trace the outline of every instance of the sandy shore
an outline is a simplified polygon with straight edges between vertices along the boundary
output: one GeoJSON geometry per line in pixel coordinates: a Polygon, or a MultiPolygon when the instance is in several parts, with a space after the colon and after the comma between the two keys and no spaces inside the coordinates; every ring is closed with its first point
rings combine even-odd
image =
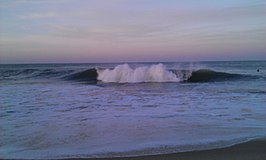
{"type": "MultiPolygon", "coordinates": [[[[132,157],[110,158],[99,158],[96,160],[265,160],[266,158],[266,138],[262,138],[264,139],[260,139],[254,140],[240,144],[235,145],[230,147],[219,149],[208,150],[202,151],[197,151],[178,153],[170,154],[156,155],[146,156],[132,157]]],[[[92,158],[88,160],[92,160],[94,158],[92,158]]]]}

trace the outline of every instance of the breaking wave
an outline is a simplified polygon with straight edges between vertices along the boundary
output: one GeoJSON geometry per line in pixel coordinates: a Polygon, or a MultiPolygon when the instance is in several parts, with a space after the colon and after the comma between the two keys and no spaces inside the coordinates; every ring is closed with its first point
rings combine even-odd
{"type": "Polygon", "coordinates": [[[6,70],[0,73],[0,80],[8,80],[26,78],[62,78],[66,80],[79,81],[91,83],[103,82],[106,83],[131,83],[154,82],[208,82],[223,81],[244,79],[248,79],[261,78],[257,76],[237,74],[223,72],[219,72],[207,69],[191,70],[179,70],[167,69],[165,65],[161,64],[152,65],[148,66],[144,66],[133,68],[126,64],[121,64],[123,65],[118,65],[114,68],[105,68],[107,69],[99,68],[93,68],[83,71],[64,70],[44,69],[33,69],[11,70],[6,70]]]}
{"type": "Polygon", "coordinates": [[[124,83],[130,83],[149,82],[179,82],[183,80],[183,77],[182,77],[177,74],[166,69],[166,67],[162,64],[140,67],[133,69],[127,64],[122,64],[124,65],[119,65],[112,69],[97,70],[98,74],[98,80],[102,81],[103,82],[124,83]]]}
{"type": "Polygon", "coordinates": [[[112,69],[101,69],[97,68],[89,69],[85,71],[73,74],[74,75],[69,76],[70,79],[78,81],[95,82],[100,81],[106,83],[131,83],[154,82],[208,82],[223,81],[243,79],[257,78],[259,77],[248,75],[235,74],[223,72],[219,72],[207,69],[191,70],[169,70],[162,64],[153,65],[134,68],[132,68],[127,64],[122,64],[124,65],[119,65],[112,69]]]}
{"type": "Polygon", "coordinates": [[[234,80],[246,78],[254,78],[254,76],[245,75],[228,73],[224,72],[219,72],[207,69],[191,70],[169,70],[162,64],[152,65],[150,66],[140,67],[133,69],[127,64],[119,65],[112,69],[97,70],[98,75],[97,79],[103,82],[124,83],[128,83],[151,82],[208,82],[221,81],[234,80]]]}

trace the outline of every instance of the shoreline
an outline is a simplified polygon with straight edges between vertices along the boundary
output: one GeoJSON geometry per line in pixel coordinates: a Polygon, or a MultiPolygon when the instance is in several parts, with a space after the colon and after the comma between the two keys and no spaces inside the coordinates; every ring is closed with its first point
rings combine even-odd
{"type": "Polygon", "coordinates": [[[215,149],[198,151],[192,151],[175,153],[165,154],[154,155],[150,155],[131,157],[125,157],[103,158],[67,158],[67,160],[75,160],[79,159],[88,160],[232,160],[260,160],[265,159],[266,155],[266,137],[263,138],[251,140],[250,141],[238,144],[228,147],[215,149]]]}

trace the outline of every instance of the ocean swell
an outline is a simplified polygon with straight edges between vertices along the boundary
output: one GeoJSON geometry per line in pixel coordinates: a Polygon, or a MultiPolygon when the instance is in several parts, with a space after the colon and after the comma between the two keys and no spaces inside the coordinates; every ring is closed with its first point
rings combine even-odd
{"type": "Polygon", "coordinates": [[[179,82],[196,83],[209,82],[228,81],[237,80],[242,79],[240,80],[259,78],[258,76],[246,75],[214,71],[209,69],[189,70],[178,70],[168,69],[162,64],[152,65],[148,66],[144,66],[133,68],[126,64],[121,64],[123,65],[118,65],[114,68],[110,69],[94,68],[90,69],[70,75],[67,79],[78,81],[83,81],[96,83],[98,81],[106,83],[136,83],[157,82],[161,83],[166,82],[179,82]]]}
{"type": "Polygon", "coordinates": [[[140,83],[157,82],[161,83],[166,82],[187,82],[191,83],[206,82],[226,81],[239,80],[249,80],[251,79],[264,78],[260,76],[239,74],[222,72],[215,71],[208,69],[191,70],[191,69],[184,70],[176,69],[168,69],[165,65],[161,64],[157,64],[145,66],[141,66],[133,68],[128,64],[124,64],[118,65],[113,68],[92,68],[85,70],[81,71],[77,71],[66,69],[67,70],[47,69],[30,69],[6,70],[0,71],[0,80],[6,80],[29,79],[33,79],[37,78],[40,79],[61,78],[65,80],[78,81],[78,82],[95,83],[99,82],[108,83],[140,83]]]}

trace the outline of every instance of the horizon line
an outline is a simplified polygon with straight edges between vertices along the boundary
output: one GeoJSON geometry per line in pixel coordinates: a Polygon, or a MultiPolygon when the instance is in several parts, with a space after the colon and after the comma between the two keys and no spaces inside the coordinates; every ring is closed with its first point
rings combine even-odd
{"type": "Polygon", "coordinates": [[[141,63],[183,63],[200,62],[248,62],[252,61],[253,62],[266,61],[266,59],[261,60],[257,60],[253,59],[251,60],[201,60],[197,61],[193,60],[189,61],[125,61],[107,62],[106,61],[100,62],[33,62],[23,63],[25,62],[19,63],[21,62],[15,63],[0,63],[0,65],[18,65],[37,64],[35,65],[42,64],[101,64],[121,64],[126,63],[124,64],[141,63]]]}

